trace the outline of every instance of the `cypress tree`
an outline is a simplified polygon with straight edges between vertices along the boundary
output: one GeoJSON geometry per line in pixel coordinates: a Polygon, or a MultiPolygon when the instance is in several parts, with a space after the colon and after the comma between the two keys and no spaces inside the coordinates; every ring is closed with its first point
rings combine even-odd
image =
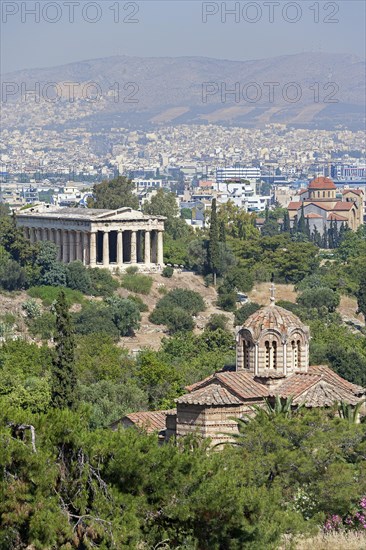
{"type": "Polygon", "coordinates": [[[364,317],[364,318],[366,322],[366,276],[361,279],[360,285],[358,291],[356,295],[357,299],[358,309],[357,313],[361,313],[364,317]]]}
{"type": "Polygon", "coordinates": [[[295,215],[293,221],[292,231],[292,235],[295,235],[298,231],[298,220],[297,215],[295,215]]]}
{"type": "Polygon", "coordinates": [[[213,199],[211,207],[210,228],[209,232],[208,253],[207,257],[208,265],[209,272],[213,274],[214,281],[214,285],[216,285],[216,278],[219,262],[219,229],[217,217],[216,204],[216,199],[213,199]]]}
{"type": "Polygon", "coordinates": [[[309,218],[306,218],[306,234],[308,237],[310,241],[311,235],[311,234],[309,218]]]}
{"type": "Polygon", "coordinates": [[[75,396],[76,378],[74,357],[75,345],[74,335],[65,295],[64,291],[61,291],[55,304],[56,316],[55,354],[52,365],[52,403],[54,407],[61,408],[73,408],[75,401],[75,396]]]}
{"type": "Polygon", "coordinates": [[[283,223],[283,232],[289,232],[290,230],[290,219],[289,215],[288,210],[285,210],[284,214],[283,223]]]}
{"type": "Polygon", "coordinates": [[[304,210],[304,205],[302,204],[301,208],[301,212],[298,224],[298,232],[300,232],[304,234],[306,234],[306,224],[304,210]]]}
{"type": "Polygon", "coordinates": [[[221,220],[219,227],[219,240],[220,242],[225,243],[226,241],[226,228],[224,220],[221,220]]]}

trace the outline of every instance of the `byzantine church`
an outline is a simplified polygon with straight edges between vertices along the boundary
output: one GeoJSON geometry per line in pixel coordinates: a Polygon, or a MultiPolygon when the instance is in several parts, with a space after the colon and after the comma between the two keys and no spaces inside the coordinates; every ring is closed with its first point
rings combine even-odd
{"type": "Polygon", "coordinates": [[[330,229],[332,223],[336,225],[338,230],[342,224],[348,226],[351,230],[356,231],[364,221],[364,193],[362,189],[348,188],[338,192],[335,184],[329,177],[317,177],[311,181],[307,189],[303,189],[288,206],[289,215],[291,226],[293,226],[295,218],[299,220],[303,210],[305,219],[309,221],[309,228],[312,233],[315,230],[322,235],[325,229],[330,229]]]}
{"type": "Polygon", "coordinates": [[[277,396],[284,400],[291,397],[293,407],[302,405],[309,408],[316,407],[331,407],[342,402],[354,406],[362,400],[366,393],[366,389],[345,380],[326,365],[309,366],[309,345],[310,337],[309,328],[302,323],[299,318],[289,311],[275,304],[275,288],[272,284],[270,305],[262,308],[251,315],[242,326],[236,327],[236,366],[234,371],[222,370],[186,388],[187,393],[176,399],[176,409],[165,411],[155,411],[130,413],[110,426],[115,430],[121,423],[124,427],[135,426],[150,432],[159,432],[160,439],[167,441],[173,436],[178,438],[194,432],[204,438],[210,438],[214,444],[230,440],[230,435],[239,432],[236,419],[253,410],[250,405],[264,403],[264,399],[273,403],[277,396]]]}

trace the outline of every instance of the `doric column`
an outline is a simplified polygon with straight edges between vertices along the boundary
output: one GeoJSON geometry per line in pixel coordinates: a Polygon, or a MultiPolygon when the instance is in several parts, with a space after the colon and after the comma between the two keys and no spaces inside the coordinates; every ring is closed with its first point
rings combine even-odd
{"type": "Polygon", "coordinates": [[[31,226],[31,228],[29,228],[29,239],[31,243],[34,243],[35,241],[35,237],[34,230],[31,226]]]}
{"type": "Polygon", "coordinates": [[[61,231],[62,245],[62,259],[63,263],[68,263],[69,259],[69,244],[68,240],[69,236],[69,232],[67,230],[63,230],[61,231]]]}
{"type": "Polygon", "coordinates": [[[43,232],[41,228],[37,228],[36,231],[37,236],[36,241],[39,242],[37,241],[42,241],[43,239],[43,232]]]}
{"type": "Polygon", "coordinates": [[[81,234],[82,254],[82,261],[85,266],[89,265],[90,259],[89,255],[90,251],[89,237],[89,233],[83,232],[81,234]]]}
{"type": "Polygon", "coordinates": [[[103,237],[103,266],[109,266],[109,232],[105,231],[104,230],[103,237]]]}
{"type": "Polygon", "coordinates": [[[81,233],[80,231],[76,231],[75,233],[76,241],[75,245],[76,247],[76,260],[82,261],[83,259],[83,248],[81,238],[81,233]]]}
{"type": "Polygon", "coordinates": [[[57,247],[57,260],[60,261],[61,259],[61,230],[57,229],[55,229],[55,243],[57,247]]]}
{"type": "Polygon", "coordinates": [[[90,251],[89,255],[90,259],[90,267],[96,267],[96,254],[97,250],[96,241],[96,232],[91,232],[90,235],[90,251]]]}
{"type": "Polygon", "coordinates": [[[71,231],[69,231],[69,262],[71,262],[75,260],[75,232],[71,231]]]}
{"type": "Polygon", "coordinates": [[[131,231],[131,263],[137,263],[137,256],[136,235],[136,231],[131,231]]]}
{"type": "Polygon", "coordinates": [[[46,228],[42,228],[42,240],[45,241],[49,240],[48,233],[48,229],[46,228]]]}
{"type": "Polygon", "coordinates": [[[163,257],[163,233],[162,231],[158,231],[157,250],[157,263],[162,266],[164,262],[163,257]]]}
{"type": "Polygon", "coordinates": [[[150,264],[151,262],[151,246],[150,231],[145,231],[145,244],[144,259],[144,263],[146,264],[150,264]]]}
{"type": "Polygon", "coordinates": [[[123,264],[123,233],[121,230],[117,232],[117,266],[120,266],[120,268],[123,264]]]}

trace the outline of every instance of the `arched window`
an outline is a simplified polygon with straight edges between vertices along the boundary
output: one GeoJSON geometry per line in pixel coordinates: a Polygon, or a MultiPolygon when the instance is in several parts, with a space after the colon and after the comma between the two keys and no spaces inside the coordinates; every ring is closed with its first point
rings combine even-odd
{"type": "Polygon", "coordinates": [[[250,343],[244,340],[243,343],[243,349],[244,365],[244,369],[249,369],[250,367],[250,343]]]}
{"type": "Polygon", "coordinates": [[[270,345],[269,341],[265,341],[265,368],[270,368],[270,345]]]}
{"type": "Polygon", "coordinates": [[[271,367],[275,369],[277,369],[277,343],[278,342],[274,341],[272,343],[272,362],[271,367]]]}
{"type": "Polygon", "coordinates": [[[298,348],[296,343],[294,340],[291,342],[292,354],[292,364],[294,369],[297,369],[298,367],[298,348]]]}
{"type": "Polygon", "coordinates": [[[297,340],[297,358],[298,368],[301,368],[301,341],[299,340],[297,340]]]}

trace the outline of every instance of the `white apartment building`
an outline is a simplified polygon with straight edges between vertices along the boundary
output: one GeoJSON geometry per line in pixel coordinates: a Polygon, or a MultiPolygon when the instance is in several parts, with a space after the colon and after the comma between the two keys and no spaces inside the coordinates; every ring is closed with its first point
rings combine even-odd
{"type": "Polygon", "coordinates": [[[255,181],[261,177],[261,172],[260,168],[256,167],[247,167],[236,165],[232,167],[216,168],[216,179],[217,183],[222,183],[228,180],[234,180],[245,179],[251,181],[255,181]]]}

